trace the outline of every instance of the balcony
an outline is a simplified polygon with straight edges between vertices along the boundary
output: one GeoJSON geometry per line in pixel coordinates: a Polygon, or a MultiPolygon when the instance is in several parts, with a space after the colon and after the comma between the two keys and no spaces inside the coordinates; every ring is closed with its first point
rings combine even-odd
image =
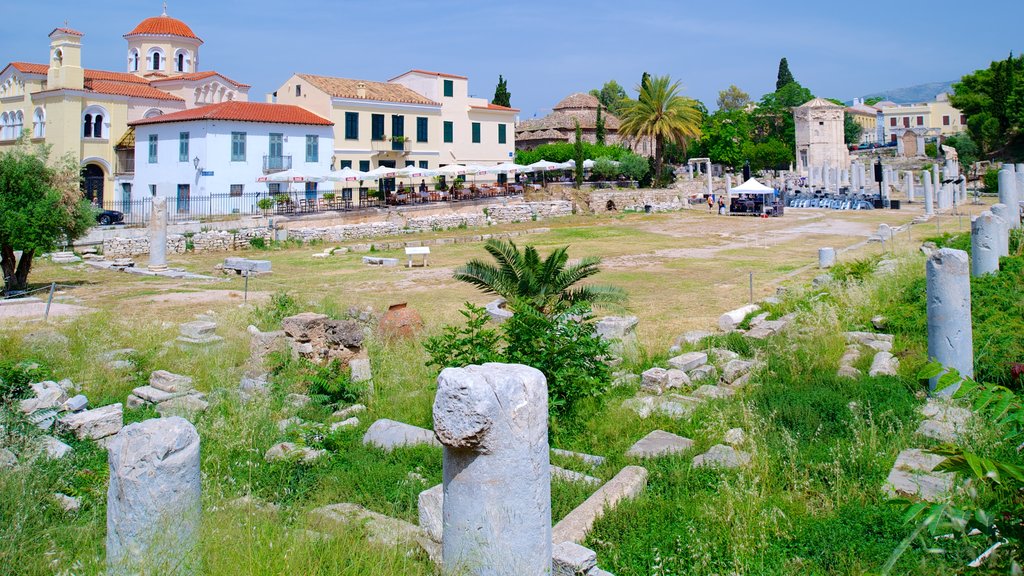
{"type": "Polygon", "coordinates": [[[263,157],[263,172],[266,174],[288,170],[292,169],[292,156],[271,156],[267,155],[263,157]]]}
{"type": "Polygon", "coordinates": [[[118,176],[122,176],[133,175],[135,171],[135,152],[134,148],[115,148],[115,166],[114,173],[118,176]]]}
{"type": "Polygon", "coordinates": [[[410,142],[408,138],[402,138],[398,141],[393,137],[391,138],[375,139],[371,141],[371,150],[375,153],[381,154],[391,152],[396,152],[402,155],[406,155],[410,150],[410,142]]]}

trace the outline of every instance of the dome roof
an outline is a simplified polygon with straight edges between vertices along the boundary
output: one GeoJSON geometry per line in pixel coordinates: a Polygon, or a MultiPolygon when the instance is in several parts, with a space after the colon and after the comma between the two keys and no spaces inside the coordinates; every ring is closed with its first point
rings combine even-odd
{"type": "Polygon", "coordinates": [[[123,37],[127,38],[140,35],[151,35],[174,36],[201,41],[194,33],[188,25],[181,21],[164,14],[160,16],[147,18],[140,23],[130,32],[123,37]]]}
{"type": "Polygon", "coordinates": [[[592,95],[581,93],[575,93],[566,97],[553,107],[554,110],[569,109],[597,109],[599,105],[598,99],[592,95]]]}

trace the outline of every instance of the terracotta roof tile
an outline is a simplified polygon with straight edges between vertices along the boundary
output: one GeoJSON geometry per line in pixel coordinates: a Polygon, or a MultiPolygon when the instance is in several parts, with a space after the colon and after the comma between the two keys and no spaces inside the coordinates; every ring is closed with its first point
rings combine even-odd
{"type": "Polygon", "coordinates": [[[555,105],[553,109],[556,111],[566,109],[595,109],[599,106],[599,102],[597,98],[589,94],[579,93],[575,93],[568,96],[555,105]]]}
{"type": "MultiPolygon", "coordinates": [[[[541,118],[535,118],[522,121],[517,127],[517,132],[524,132],[553,129],[571,130],[575,129],[575,121],[578,120],[582,129],[596,129],[596,110],[582,110],[578,109],[567,112],[554,112],[541,118]]],[[[617,131],[621,121],[615,116],[606,112],[601,112],[604,120],[606,129],[610,131],[617,131]]]]}
{"type": "Polygon", "coordinates": [[[204,71],[202,72],[197,72],[181,74],[174,76],[170,76],[152,80],[151,83],[157,85],[162,82],[168,82],[178,80],[183,80],[190,81],[206,79],[214,76],[218,76],[236,87],[243,88],[248,88],[252,86],[238,82],[215,71],[204,71]]]}
{"type": "Polygon", "coordinates": [[[113,81],[99,80],[87,80],[85,83],[85,89],[100,94],[117,95],[140,98],[180,101],[185,101],[182,98],[152,87],[148,85],[142,85],[135,83],[129,83],[113,81]]]}
{"type": "Polygon", "coordinates": [[[400,77],[406,74],[415,73],[440,77],[458,79],[462,79],[467,80],[468,78],[464,76],[438,72],[429,71],[420,69],[412,69],[408,71],[395,77],[396,78],[400,77]]]}
{"type": "Polygon", "coordinates": [[[486,104],[488,105],[481,106],[477,106],[471,105],[470,108],[473,109],[478,109],[498,111],[517,112],[521,111],[519,109],[498,105],[491,103],[486,104]]]}
{"type": "Polygon", "coordinates": [[[147,18],[140,23],[131,31],[123,36],[126,38],[138,35],[152,35],[175,36],[197,40],[202,42],[200,38],[194,34],[190,27],[180,20],[162,14],[162,16],[147,18]]]}
{"type": "Polygon", "coordinates": [[[79,37],[84,36],[84,33],[76,30],[64,27],[58,27],[53,30],[50,34],[51,37],[54,33],[59,32],[74,35],[79,37]]]}
{"type": "MultiPolygon", "coordinates": [[[[142,84],[147,84],[150,82],[145,79],[129,73],[107,71],[88,69],[84,69],[84,76],[86,80],[106,80],[142,84]]],[[[12,62],[8,67],[13,67],[19,71],[24,73],[44,75],[48,74],[48,65],[22,62],[12,62]]]]}
{"type": "Polygon", "coordinates": [[[311,125],[332,126],[333,122],[298,106],[280,104],[233,101],[209,105],[131,122],[129,126],[200,120],[212,120],[311,125]]]}
{"type": "Polygon", "coordinates": [[[298,74],[299,77],[333,97],[359,99],[358,91],[360,82],[364,85],[365,95],[362,99],[375,101],[394,102],[439,106],[439,104],[402,85],[398,84],[304,74],[298,74]]]}

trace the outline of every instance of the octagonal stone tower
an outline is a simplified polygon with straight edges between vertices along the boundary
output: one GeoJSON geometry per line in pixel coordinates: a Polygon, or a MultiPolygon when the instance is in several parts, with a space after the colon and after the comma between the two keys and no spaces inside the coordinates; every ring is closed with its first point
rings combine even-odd
{"type": "Polygon", "coordinates": [[[848,149],[845,144],[844,121],[845,108],[827,100],[816,98],[793,109],[795,123],[797,171],[802,174],[808,174],[811,167],[824,165],[836,169],[849,169],[851,163],[848,149]]]}

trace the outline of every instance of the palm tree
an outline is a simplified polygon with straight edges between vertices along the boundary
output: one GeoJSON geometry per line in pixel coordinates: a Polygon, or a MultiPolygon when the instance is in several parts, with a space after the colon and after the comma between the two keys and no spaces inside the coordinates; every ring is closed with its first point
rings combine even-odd
{"type": "Polygon", "coordinates": [[[646,137],[654,138],[655,146],[655,181],[660,178],[666,140],[677,144],[685,148],[687,141],[700,137],[703,116],[697,101],[680,94],[681,88],[680,81],[673,82],[668,75],[651,77],[646,83],[637,87],[639,94],[637,100],[625,102],[619,117],[621,121],[618,133],[631,140],[646,137]]]}
{"type": "Polygon", "coordinates": [[[618,287],[597,285],[574,286],[579,282],[598,273],[599,257],[587,257],[568,266],[567,247],[557,248],[543,260],[534,246],[528,246],[522,251],[511,241],[490,239],[486,242],[485,249],[495,260],[496,264],[474,259],[455,270],[454,279],[472,284],[486,293],[496,294],[510,301],[523,301],[545,314],[560,310],[565,306],[581,303],[598,304],[612,304],[625,300],[625,292],[618,287]]]}

